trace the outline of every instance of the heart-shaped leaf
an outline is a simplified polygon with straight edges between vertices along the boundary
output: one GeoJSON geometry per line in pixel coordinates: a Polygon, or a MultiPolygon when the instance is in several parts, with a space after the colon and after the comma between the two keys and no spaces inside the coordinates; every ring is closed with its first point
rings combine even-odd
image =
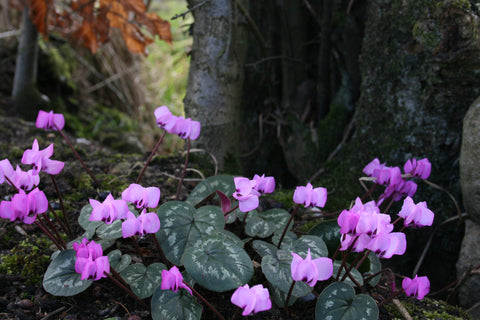
{"type": "Polygon", "coordinates": [[[247,222],[245,226],[245,233],[249,236],[254,237],[265,238],[269,236],[274,232],[276,228],[275,223],[270,221],[266,221],[255,215],[253,215],[253,212],[250,212],[247,219],[247,222]]]}
{"type": "Polygon", "coordinates": [[[126,254],[122,255],[121,251],[117,249],[112,251],[108,253],[109,262],[111,267],[115,269],[115,271],[119,273],[123,270],[131,263],[132,259],[130,255],[126,254]]]}
{"type": "MultiPolygon", "coordinates": [[[[282,246],[286,244],[287,243],[297,240],[297,235],[294,233],[290,231],[287,231],[282,242],[282,246]]],[[[276,246],[278,243],[283,232],[283,230],[277,230],[272,237],[272,243],[276,246]]]]}
{"type": "Polygon", "coordinates": [[[129,284],[133,292],[141,299],[147,298],[151,296],[155,290],[161,283],[162,279],[161,274],[162,274],[162,270],[167,269],[165,265],[161,263],[154,263],[146,267],[142,264],[138,263],[130,265],[124,269],[121,273],[122,278],[129,284]]]}
{"type": "Polygon", "coordinates": [[[340,235],[340,228],[336,220],[328,220],[322,222],[309,230],[308,234],[317,236],[322,238],[326,245],[327,245],[328,251],[332,256],[335,251],[340,244],[341,233],[340,235]]]}
{"type": "Polygon", "coordinates": [[[85,230],[94,230],[99,226],[105,223],[101,221],[91,221],[89,220],[91,213],[93,209],[91,205],[87,204],[87,205],[83,206],[80,212],[78,219],[79,225],[85,230]]]}
{"type": "Polygon", "coordinates": [[[160,286],[158,286],[153,295],[151,302],[151,312],[153,320],[162,320],[166,319],[173,320],[200,320],[202,312],[202,307],[197,303],[195,298],[188,293],[188,291],[181,289],[176,292],[169,290],[162,290],[160,286]]]}
{"type": "MultiPolygon", "coordinates": [[[[375,253],[371,252],[370,252],[368,256],[368,261],[369,259],[370,265],[369,270],[364,273],[363,272],[363,277],[366,279],[375,274],[376,274],[381,271],[382,268],[380,259],[379,259],[375,253]]],[[[380,280],[381,276],[381,274],[379,274],[374,277],[369,279],[368,283],[373,286],[376,286],[380,280]]]]}
{"type": "Polygon", "coordinates": [[[97,226],[96,234],[101,238],[105,240],[115,240],[123,237],[122,232],[122,222],[121,220],[117,220],[110,224],[104,224],[98,227],[97,226]]]}
{"type": "Polygon", "coordinates": [[[355,290],[349,284],[342,282],[335,282],[325,288],[318,298],[315,313],[315,319],[322,320],[326,319],[345,320],[356,320],[361,319],[370,320],[374,320],[378,319],[379,311],[376,302],[370,296],[363,294],[355,295],[355,290]]]}
{"type": "Polygon", "coordinates": [[[168,259],[177,266],[183,265],[181,259],[186,249],[200,242],[202,238],[217,231],[223,230],[224,224],[224,217],[220,208],[213,206],[206,206],[202,207],[197,210],[191,205],[185,202],[171,201],[160,206],[157,213],[160,219],[162,225],[160,229],[156,234],[160,244],[168,259]]]}
{"type": "MultiPolygon", "coordinates": [[[[349,271],[349,273],[353,279],[354,278],[356,282],[362,286],[363,286],[363,278],[361,274],[357,269],[353,268],[349,271]]],[[[336,259],[333,263],[333,277],[337,277],[336,276],[341,265],[341,261],[337,260],[336,259]]],[[[343,280],[343,281],[353,286],[356,286],[355,282],[348,276],[343,280]]],[[[343,267],[339,277],[339,280],[341,280],[345,274],[345,268],[343,267]]]]}
{"type": "Polygon", "coordinates": [[[252,242],[252,246],[257,253],[262,257],[269,255],[275,256],[277,251],[277,247],[270,243],[260,240],[255,240],[252,242]]]}
{"type": "Polygon", "coordinates": [[[303,235],[298,239],[291,242],[282,242],[281,249],[291,252],[294,252],[304,257],[307,255],[309,248],[312,256],[323,257],[328,257],[328,250],[326,245],[320,237],[309,235],[303,235]]]}
{"type": "MultiPolygon", "coordinates": [[[[280,307],[284,307],[285,305],[287,293],[281,290],[276,286],[275,286],[270,283],[269,286],[269,290],[270,296],[273,300],[276,305],[280,307]]],[[[291,295],[288,305],[290,306],[294,304],[297,299],[296,297],[292,296],[291,295]]]]}
{"type": "Polygon", "coordinates": [[[187,271],[197,283],[209,290],[220,292],[227,291],[238,287],[248,282],[253,274],[253,264],[250,258],[242,247],[222,236],[213,235],[203,239],[201,243],[186,250],[184,256],[184,266],[187,271]]]}
{"type": "Polygon", "coordinates": [[[53,295],[60,296],[73,296],[87,289],[93,282],[89,280],[81,280],[81,275],[75,272],[76,251],[72,249],[68,249],[59,253],[53,261],[51,262],[44,275],[43,282],[43,286],[46,291],[53,295]]]}
{"type": "Polygon", "coordinates": [[[219,175],[210,177],[200,182],[194,189],[190,194],[186,202],[194,206],[201,201],[217,190],[221,191],[221,192],[227,196],[231,196],[235,190],[235,186],[233,177],[228,175],[219,175]]]}

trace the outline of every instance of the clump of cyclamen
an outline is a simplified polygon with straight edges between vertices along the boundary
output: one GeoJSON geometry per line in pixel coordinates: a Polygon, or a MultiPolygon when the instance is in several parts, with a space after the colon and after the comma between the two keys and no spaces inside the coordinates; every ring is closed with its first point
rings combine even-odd
{"type": "Polygon", "coordinates": [[[110,266],[109,261],[107,256],[103,256],[103,251],[101,245],[92,240],[93,241],[89,241],[85,236],[80,243],[73,243],[73,248],[76,252],[75,271],[81,275],[81,280],[91,279],[92,280],[98,280],[102,278],[107,277],[105,273],[110,273],[110,266]]]}
{"type": "Polygon", "coordinates": [[[156,119],[157,125],[161,128],[170,133],[178,135],[180,138],[185,139],[196,140],[200,133],[201,127],[200,122],[193,120],[189,118],[185,119],[184,117],[178,116],[173,115],[170,111],[167,106],[162,106],[157,108],[154,112],[156,119]]]}

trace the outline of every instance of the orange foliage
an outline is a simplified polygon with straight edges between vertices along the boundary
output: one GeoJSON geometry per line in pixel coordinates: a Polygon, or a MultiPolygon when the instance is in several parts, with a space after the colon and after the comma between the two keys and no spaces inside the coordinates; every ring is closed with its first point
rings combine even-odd
{"type": "Polygon", "coordinates": [[[156,35],[161,39],[171,44],[172,40],[169,22],[162,19],[156,13],[148,12],[146,7],[142,0],[72,0],[61,13],[53,0],[28,0],[31,11],[32,20],[41,34],[48,38],[49,29],[54,29],[67,36],[72,36],[81,41],[92,53],[96,52],[101,45],[109,40],[110,28],[118,28],[121,32],[129,52],[147,54],[146,46],[153,42],[153,37],[156,35]]]}

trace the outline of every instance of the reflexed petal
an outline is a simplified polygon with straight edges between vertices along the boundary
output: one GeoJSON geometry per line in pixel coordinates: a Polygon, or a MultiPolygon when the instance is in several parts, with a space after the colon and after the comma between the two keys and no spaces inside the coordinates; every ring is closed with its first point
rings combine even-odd
{"type": "Polygon", "coordinates": [[[201,129],[201,125],[200,122],[196,121],[192,121],[190,129],[190,134],[189,138],[192,140],[196,140],[199,137],[201,129]]]}
{"type": "Polygon", "coordinates": [[[242,200],[239,200],[239,210],[243,212],[248,212],[257,208],[259,204],[259,198],[256,196],[251,196],[246,199],[242,200]]]}
{"type": "Polygon", "coordinates": [[[316,265],[318,272],[318,281],[323,281],[328,279],[332,276],[333,272],[333,263],[331,259],[326,257],[321,257],[313,260],[312,260],[315,265],[316,265]]]}
{"type": "Polygon", "coordinates": [[[123,238],[127,238],[137,234],[140,232],[141,225],[139,221],[137,220],[135,216],[134,215],[132,219],[129,214],[133,214],[129,212],[128,218],[122,224],[122,234],[123,238]]]}
{"type": "Polygon", "coordinates": [[[154,212],[150,212],[144,214],[142,213],[138,219],[139,219],[142,226],[142,231],[145,233],[155,233],[159,230],[161,225],[160,222],[158,215],[154,212]]]}
{"type": "Polygon", "coordinates": [[[99,280],[101,278],[107,277],[104,272],[109,273],[110,271],[110,266],[109,261],[107,256],[103,256],[96,259],[95,258],[96,272],[95,280],[99,280]]]}
{"type": "Polygon", "coordinates": [[[55,175],[61,172],[65,164],[64,162],[55,160],[45,159],[45,160],[42,167],[42,171],[52,175],[55,175]]]}

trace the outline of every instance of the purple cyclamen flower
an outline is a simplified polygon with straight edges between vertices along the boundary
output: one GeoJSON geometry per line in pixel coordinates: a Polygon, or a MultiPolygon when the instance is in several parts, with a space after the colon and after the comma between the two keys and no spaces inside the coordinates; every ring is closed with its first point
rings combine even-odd
{"type": "Polygon", "coordinates": [[[271,309],[272,304],[269,295],[269,291],[260,284],[253,286],[251,289],[248,284],[243,285],[245,286],[241,286],[236,289],[231,298],[231,302],[239,307],[243,309],[242,315],[246,316],[263,311],[271,309]]]}
{"type": "Polygon", "coordinates": [[[417,299],[419,300],[423,299],[423,297],[429,293],[430,289],[430,283],[428,277],[424,276],[422,277],[418,277],[417,275],[412,279],[411,279],[407,277],[404,278],[402,282],[402,287],[404,290],[406,295],[409,296],[413,296],[417,299]]]}
{"type": "Polygon", "coordinates": [[[420,178],[422,179],[426,179],[430,176],[431,170],[431,164],[427,158],[425,158],[420,160],[412,159],[407,160],[407,161],[404,166],[404,172],[420,178]]]}
{"type": "Polygon", "coordinates": [[[178,117],[174,116],[166,106],[162,106],[157,108],[154,112],[154,114],[156,118],[157,126],[158,126],[168,132],[171,133],[172,128],[174,127],[178,117]]]}
{"type": "Polygon", "coordinates": [[[189,118],[186,119],[182,117],[178,117],[177,121],[176,121],[174,126],[171,131],[171,133],[176,134],[181,138],[184,139],[196,140],[199,136],[201,128],[200,122],[192,120],[189,118]]]}
{"type": "Polygon", "coordinates": [[[40,110],[37,117],[35,127],[47,130],[62,130],[64,126],[65,122],[65,120],[63,114],[52,113],[54,112],[52,111],[48,112],[41,110],[40,110]]]}
{"type": "Polygon", "coordinates": [[[0,184],[4,182],[6,180],[5,177],[10,178],[12,175],[14,171],[13,172],[13,168],[9,160],[8,159],[4,159],[0,161],[0,184]]]}
{"type": "Polygon", "coordinates": [[[293,196],[293,201],[298,204],[302,204],[306,207],[324,207],[327,199],[327,189],[322,187],[313,188],[313,186],[309,183],[305,186],[297,186],[293,196]]]}
{"type": "Polygon", "coordinates": [[[9,178],[11,180],[15,187],[28,191],[32,190],[36,185],[37,187],[40,181],[40,176],[37,174],[35,174],[33,169],[27,171],[23,171],[17,164],[16,170],[14,171],[13,172],[9,178]]]}
{"type": "Polygon", "coordinates": [[[33,168],[35,174],[41,171],[54,175],[59,173],[64,167],[64,162],[49,159],[53,154],[53,144],[51,144],[46,148],[40,151],[39,148],[38,141],[35,139],[32,146],[32,149],[27,149],[24,153],[22,158],[21,163],[35,166],[33,168]]]}
{"type": "Polygon", "coordinates": [[[380,258],[384,258],[388,259],[395,255],[403,255],[406,250],[406,238],[404,233],[398,232],[392,232],[390,233],[384,233],[376,235],[367,245],[366,248],[376,253],[380,258]]]}
{"type": "Polygon", "coordinates": [[[155,187],[147,187],[145,188],[138,184],[132,183],[129,187],[122,192],[122,199],[135,204],[138,209],[143,208],[155,208],[158,204],[160,197],[161,192],[159,188],[155,187]]]}
{"type": "Polygon", "coordinates": [[[233,194],[233,197],[239,201],[239,207],[240,211],[244,212],[248,212],[257,208],[259,204],[259,198],[260,194],[255,188],[256,182],[247,178],[243,177],[235,177],[234,180],[236,190],[233,194]]]}
{"type": "Polygon", "coordinates": [[[20,189],[18,193],[12,197],[11,201],[2,201],[0,204],[0,217],[7,219],[11,221],[19,220],[27,224],[33,223],[36,219],[37,214],[41,214],[47,211],[48,207],[48,201],[44,193],[37,188],[26,194],[24,190],[20,189]]]}
{"type": "Polygon", "coordinates": [[[406,197],[404,201],[402,208],[398,215],[404,219],[404,226],[409,227],[409,226],[418,227],[431,226],[433,222],[434,217],[434,213],[428,209],[425,201],[415,204],[412,198],[406,197]]]}
{"type": "Polygon", "coordinates": [[[390,223],[391,219],[390,215],[380,213],[380,210],[373,200],[364,204],[362,203],[360,198],[357,197],[355,204],[351,209],[342,211],[337,220],[338,225],[341,226],[340,233],[345,234],[357,235],[364,234],[371,236],[381,233],[387,233],[393,231],[393,225],[390,223]]]}
{"type": "Polygon", "coordinates": [[[127,218],[122,224],[122,234],[123,238],[127,238],[134,235],[144,236],[147,233],[156,233],[160,228],[160,221],[157,214],[153,212],[146,213],[146,209],[145,208],[137,218],[131,211],[127,212],[127,218]]]}
{"type": "Polygon", "coordinates": [[[169,270],[162,270],[162,278],[161,289],[164,290],[171,290],[175,292],[177,292],[180,288],[184,288],[185,289],[192,295],[193,295],[191,290],[187,285],[183,283],[183,277],[179,270],[176,266],[174,266],[169,270]]]}
{"type": "Polygon", "coordinates": [[[98,244],[94,241],[89,241],[85,236],[80,243],[74,243],[73,248],[76,252],[75,271],[81,275],[81,280],[91,279],[92,280],[98,280],[107,276],[104,274],[110,272],[110,266],[109,261],[107,256],[103,256],[103,251],[100,244],[98,244]]]}
{"type": "Polygon", "coordinates": [[[115,200],[110,193],[106,198],[103,203],[93,199],[90,199],[89,202],[93,209],[90,216],[89,221],[103,221],[107,224],[111,224],[118,219],[126,219],[129,211],[128,206],[126,201],[122,199],[115,200]]]}
{"type": "Polygon", "coordinates": [[[274,177],[265,177],[265,173],[261,176],[260,176],[256,174],[255,175],[253,179],[256,183],[254,187],[254,189],[261,193],[262,194],[267,193],[271,193],[274,191],[275,187],[275,181],[274,177]]]}
{"type": "Polygon", "coordinates": [[[309,247],[306,258],[302,259],[298,254],[292,252],[293,259],[291,263],[291,275],[293,280],[306,282],[309,286],[314,287],[317,281],[321,281],[329,279],[333,273],[333,264],[331,259],[326,257],[320,257],[312,260],[310,251],[309,247]]]}

